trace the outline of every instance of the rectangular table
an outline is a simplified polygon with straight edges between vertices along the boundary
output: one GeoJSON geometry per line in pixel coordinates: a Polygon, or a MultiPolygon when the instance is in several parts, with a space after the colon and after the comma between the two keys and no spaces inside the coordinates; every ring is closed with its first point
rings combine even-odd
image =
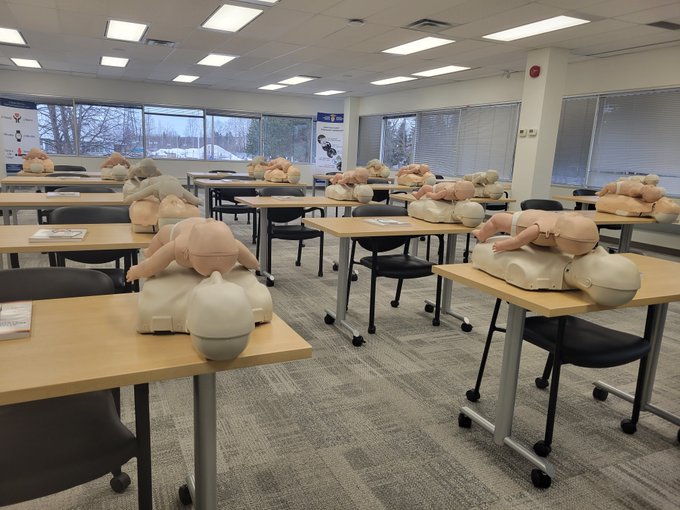
{"type": "MultiPolygon", "coordinates": [[[[455,254],[456,235],[470,233],[473,229],[460,224],[430,223],[419,219],[403,216],[391,217],[391,219],[410,222],[408,226],[398,225],[392,226],[372,224],[366,221],[367,217],[317,218],[306,218],[302,220],[308,226],[319,229],[340,239],[338,266],[338,281],[336,299],[336,311],[325,309],[327,323],[337,321],[352,334],[354,345],[361,345],[363,338],[358,331],[346,321],[347,293],[350,252],[350,237],[407,236],[447,235],[445,261],[449,263],[453,262],[455,254]]],[[[451,309],[451,282],[445,279],[442,291],[442,312],[463,320],[462,328],[468,332],[472,327],[467,317],[454,313],[451,309]]],[[[390,217],[380,217],[385,219],[390,217]]]]}
{"type": "Polygon", "coordinates": [[[228,179],[220,180],[198,179],[194,181],[196,186],[204,189],[204,197],[205,217],[212,217],[212,206],[210,194],[211,189],[234,188],[256,188],[279,187],[285,187],[304,188],[307,186],[302,183],[295,184],[287,183],[278,183],[260,180],[232,180],[228,179]]]}
{"type": "MultiPolygon", "coordinates": [[[[46,210],[64,206],[127,206],[122,193],[82,193],[78,196],[68,196],[48,197],[46,193],[33,193],[29,192],[15,193],[4,192],[0,194],[0,207],[3,211],[4,225],[10,224],[10,216],[9,211],[13,211],[24,209],[46,210]]],[[[17,224],[17,219],[16,214],[12,214],[14,224],[17,224]]]]}
{"type": "Polygon", "coordinates": [[[39,188],[54,186],[60,187],[65,186],[75,186],[79,185],[88,186],[97,186],[117,188],[122,188],[125,181],[121,181],[102,179],[100,173],[94,173],[72,172],[73,176],[52,176],[48,175],[40,176],[8,176],[0,179],[0,183],[2,192],[10,191],[19,186],[32,186],[39,188]]]}
{"type": "Polygon", "coordinates": [[[271,323],[256,326],[245,349],[236,359],[228,361],[206,361],[193,349],[189,334],[156,335],[140,334],[135,331],[138,294],[112,295],[38,301],[33,304],[33,320],[30,337],[16,340],[5,340],[0,343],[0,357],[3,361],[0,377],[0,405],[16,403],[183,377],[193,377],[194,407],[195,491],[194,498],[195,508],[214,510],[218,507],[216,493],[216,415],[215,372],[306,358],[312,355],[312,347],[275,314],[271,323]]]}
{"type": "Polygon", "coordinates": [[[225,179],[246,180],[254,180],[254,177],[247,173],[216,172],[186,172],[187,188],[191,190],[192,186],[195,196],[197,193],[197,187],[195,183],[196,179],[219,180],[225,179]]]}
{"type": "Polygon", "coordinates": [[[331,199],[324,197],[298,197],[282,199],[274,196],[270,197],[256,197],[246,196],[244,197],[236,197],[236,202],[258,209],[259,213],[259,246],[265,247],[259,251],[259,259],[261,267],[260,274],[265,276],[268,281],[268,285],[274,285],[274,277],[266,271],[269,263],[269,255],[266,248],[268,244],[268,210],[271,208],[278,208],[343,207],[345,208],[344,215],[349,216],[352,207],[363,205],[360,201],[342,201],[331,199]]]}
{"type": "MultiPolygon", "coordinates": [[[[475,268],[470,263],[434,266],[434,273],[508,302],[509,306],[497,402],[495,424],[469,407],[462,407],[460,412],[471,419],[493,435],[495,444],[508,446],[528,460],[549,476],[554,477],[554,468],[552,464],[512,438],[511,433],[514,410],[525,317],[528,311],[547,317],[573,315],[608,309],[604,306],[596,304],[581,291],[531,291],[518,288],[475,268]]],[[[651,348],[648,360],[648,370],[643,387],[642,409],[652,412],[680,426],[680,418],[653,406],[650,402],[666,317],[668,302],[680,301],[680,263],[634,254],[623,254],[635,263],[641,272],[642,284],[634,298],[621,307],[652,306],[652,316],[650,332],[651,348]]],[[[632,397],[598,381],[596,385],[632,401],[632,397]]]]}

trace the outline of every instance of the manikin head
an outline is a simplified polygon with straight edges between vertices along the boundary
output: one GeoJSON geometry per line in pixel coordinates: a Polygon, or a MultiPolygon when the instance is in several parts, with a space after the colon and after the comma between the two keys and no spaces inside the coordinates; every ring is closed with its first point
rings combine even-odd
{"type": "Polygon", "coordinates": [[[563,252],[574,255],[583,255],[591,251],[599,241],[599,234],[596,224],[591,219],[576,213],[560,214],[555,223],[554,234],[557,248],[563,252]]]}
{"type": "Polygon", "coordinates": [[[207,221],[203,223],[199,223],[193,226],[189,235],[187,246],[187,256],[194,269],[203,276],[210,276],[213,271],[226,272],[231,270],[237,262],[238,256],[238,246],[232,232],[226,224],[216,221],[207,221]]]}

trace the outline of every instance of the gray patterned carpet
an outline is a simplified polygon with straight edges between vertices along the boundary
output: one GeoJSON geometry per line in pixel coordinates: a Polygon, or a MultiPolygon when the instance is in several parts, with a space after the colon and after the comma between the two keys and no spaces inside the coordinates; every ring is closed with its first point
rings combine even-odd
{"type": "MultiPolygon", "coordinates": [[[[480,402],[469,404],[463,394],[473,386],[494,300],[475,291],[454,285],[454,309],[470,317],[475,329],[469,333],[461,332],[459,320],[445,316],[440,327],[433,327],[422,303],[434,293],[434,278],[407,281],[399,309],[390,307],[395,281],[379,282],[376,335],[365,335],[369,277],[361,267],[359,281],[353,285],[349,318],[362,329],[368,342],[360,348],[353,347],[346,333],[323,322],[323,307],[334,307],[337,273],[331,272],[331,260],[337,256],[338,241],[327,236],[325,277],[316,277],[317,241],[307,242],[301,267],[293,266],[295,243],[275,240],[273,270],[278,281],[271,290],[276,312],[314,347],[313,359],[218,373],[218,497],[220,509],[366,509],[647,509],[680,508],[680,448],[677,427],[644,412],[636,434],[628,437],[619,430],[619,420],[629,414],[631,405],[612,396],[604,403],[592,399],[592,380],[601,379],[632,392],[638,365],[598,371],[564,367],[551,458],[558,472],[550,490],[535,489],[530,480],[531,465],[509,449],[498,447],[479,425],[466,430],[457,426],[458,408],[471,405],[493,418],[502,351],[500,339],[492,348],[480,402]]],[[[177,489],[193,466],[191,379],[160,382],[150,385],[155,509],[179,509],[177,489]]],[[[523,351],[513,436],[529,446],[542,437],[548,394],[532,384],[545,362],[545,353],[526,344],[523,351]]],[[[135,470],[134,461],[126,467],[134,482],[124,495],[111,492],[107,477],[59,494],[13,507],[23,509],[136,509],[135,470]]],[[[679,414],[680,408],[680,304],[670,306],[655,390],[655,404],[679,414]]],[[[642,333],[644,310],[621,310],[590,315],[605,325],[642,333]]],[[[124,420],[133,428],[132,391],[123,389],[124,420]]],[[[243,217],[231,227],[245,243],[250,236],[243,217]]],[[[46,258],[22,255],[22,265],[46,265],[46,258]]]]}

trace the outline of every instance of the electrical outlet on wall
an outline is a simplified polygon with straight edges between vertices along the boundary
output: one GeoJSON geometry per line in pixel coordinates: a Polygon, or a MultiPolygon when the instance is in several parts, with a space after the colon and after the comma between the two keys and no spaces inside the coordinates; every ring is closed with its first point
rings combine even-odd
{"type": "Polygon", "coordinates": [[[537,136],[537,134],[538,130],[534,128],[530,128],[529,130],[528,128],[528,136],[533,137],[537,136]]]}
{"type": "Polygon", "coordinates": [[[522,128],[523,129],[519,129],[519,137],[526,137],[527,135],[527,130],[522,128]]]}

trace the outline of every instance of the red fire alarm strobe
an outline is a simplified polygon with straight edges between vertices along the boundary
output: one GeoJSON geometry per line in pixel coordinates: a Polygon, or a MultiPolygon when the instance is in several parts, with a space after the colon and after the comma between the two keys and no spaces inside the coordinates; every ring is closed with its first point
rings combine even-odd
{"type": "Polygon", "coordinates": [[[540,74],[541,69],[540,66],[536,65],[532,66],[531,66],[529,70],[529,76],[533,78],[537,78],[540,74]]]}

